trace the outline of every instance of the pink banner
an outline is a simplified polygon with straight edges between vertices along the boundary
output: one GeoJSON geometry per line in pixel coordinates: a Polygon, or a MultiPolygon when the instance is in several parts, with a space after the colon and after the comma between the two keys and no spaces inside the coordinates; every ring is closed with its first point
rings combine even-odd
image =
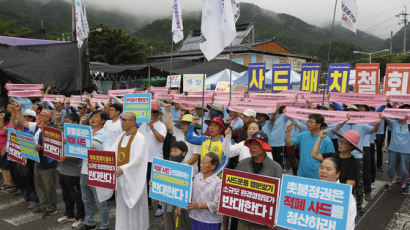
{"type": "Polygon", "coordinates": [[[407,115],[409,119],[407,121],[408,124],[410,124],[410,109],[392,109],[388,108],[390,109],[385,109],[382,114],[385,117],[401,119],[404,119],[406,115],[407,115]]]}
{"type": "Polygon", "coordinates": [[[161,91],[162,92],[168,92],[168,87],[159,87],[151,86],[150,89],[151,92],[157,91],[157,92],[161,91]]]}
{"type": "Polygon", "coordinates": [[[330,100],[333,102],[337,102],[341,104],[365,104],[371,106],[378,106],[386,104],[386,96],[377,94],[373,95],[356,93],[331,93],[330,100]]]}
{"type": "Polygon", "coordinates": [[[391,102],[391,103],[398,102],[400,104],[406,103],[410,103],[410,94],[406,94],[408,95],[389,95],[391,102]]]}
{"type": "MultiPolygon", "coordinates": [[[[214,91],[212,90],[205,90],[204,95],[206,96],[210,96],[214,95],[214,91]]],[[[199,95],[201,96],[204,94],[201,92],[189,92],[188,94],[191,96],[199,95]]]]}
{"type": "Polygon", "coordinates": [[[290,94],[285,94],[277,93],[279,94],[267,93],[249,93],[249,97],[250,99],[263,100],[283,100],[283,99],[287,100],[292,99],[295,101],[295,96],[290,94]]]}
{"type": "Polygon", "coordinates": [[[102,103],[107,104],[109,101],[110,97],[109,95],[99,94],[94,94],[92,100],[91,98],[91,103],[94,104],[101,102],[102,103]]]}
{"type": "Polygon", "coordinates": [[[135,89],[133,87],[132,89],[128,89],[114,90],[108,90],[108,95],[113,96],[117,96],[115,97],[121,96],[121,97],[125,95],[126,94],[130,94],[135,93],[135,89]]]}
{"type": "Polygon", "coordinates": [[[173,100],[173,95],[168,93],[169,92],[156,92],[153,94],[153,98],[156,100],[173,100]]]}
{"type": "Polygon", "coordinates": [[[58,95],[44,94],[43,99],[43,101],[47,102],[51,102],[56,98],[60,98],[63,102],[65,98],[64,99],[64,95],[58,95]]]}
{"type": "Polygon", "coordinates": [[[14,84],[6,83],[5,88],[8,90],[13,90],[11,91],[20,90],[40,90],[44,88],[43,84],[14,84]]]}
{"type": "Polygon", "coordinates": [[[70,106],[73,107],[77,107],[80,103],[84,103],[87,101],[85,101],[88,96],[86,95],[71,95],[70,100],[70,106]]]}
{"type": "MultiPolygon", "coordinates": [[[[231,94],[232,98],[233,96],[238,97],[244,97],[244,92],[242,91],[232,91],[231,94]]],[[[214,95],[217,96],[227,95],[229,98],[229,92],[214,92],[214,95]]]]}
{"type": "Polygon", "coordinates": [[[301,120],[308,120],[308,116],[315,113],[320,114],[325,118],[325,123],[341,123],[347,120],[347,113],[351,114],[350,115],[350,119],[347,123],[358,123],[375,124],[380,122],[380,114],[375,112],[355,112],[335,111],[321,110],[311,109],[307,109],[291,107],[287,107],[285,115],[291,118],[301,120]]]}
{"type": "Polygon", "coordinates": [[[13,97],[42,97],[42,92],[39,90],[20,90],[18,91],[8,91],[8,96],[13,97]]]}
{"type": "MultiPolygon", "coordinates": [[[[192,108],[196,106],[202,104],[202,95],[191,95],[187,96],[181,95],[174,95],[174,102],[179,103],[185,104],[188,108],[192,108]]],[[[205,104],[212,104],[212,96],[205,96],[204,101],[205,104]]]]}

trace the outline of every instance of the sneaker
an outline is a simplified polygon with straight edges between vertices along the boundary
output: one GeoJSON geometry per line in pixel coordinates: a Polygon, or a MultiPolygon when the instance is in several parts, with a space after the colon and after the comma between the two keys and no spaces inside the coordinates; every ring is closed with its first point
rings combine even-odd
{"type": "Polygon", "coordinates": [[[27,208],[30,209],[34,209],[36,207],[37,203],[35,202],[30,202],[32,203],[28,204],[27,208]]]}
{"type": "Polygon", "coordinates": [[[56,215],[58,213],[57,210],[53,210],[55,211],[45,211],[43,215],[42,214],[42,219],[46,219],[50,217],[51,216],[56,215]]]}
{"type": "Polygon", "coordinates": [[[401,187],[401,194],[405,195],[408,194],[408,188],[406,185],[405,187],[401,187]]]}
{"type": "Polygon", "coordinates": [[[96,227],[96,225],[91,226],[89,225],[84,224],[84,225],[79,228],[79,230],[86,230],[95,229],[96,227]]]}
{"type": "Polygon", "coordinates": [[[384,190],[386,191],[390,191],[392,188],[392,186],[386,183],[385,187],[384,185],[384,190]]]}
{"type": "Polygon", "coordinates": [[[82,227],[85,223],[86,222],[82,219],[78,219],[76,220],[75,220],[71,227],[74,228],[78,228],[82,227]]]}
{"type": "Polygon", "coordinates": [[[63,223],[71,221],[75,221],[75,218],[73,217],[64,216],[57,219],[58,224],[59,223],[63,223]]]}
{"type": "Polygon", "coordinates": [[[371,183],[371,189],[375,189],[375,183],[371,183]]]}
{"type": "Polygon", "coordinates": [[[155,212],[155,216],[154,214],[155,217],[159,217],[163,215],[163,211],[161,209],[157,209],[155,212]]]}

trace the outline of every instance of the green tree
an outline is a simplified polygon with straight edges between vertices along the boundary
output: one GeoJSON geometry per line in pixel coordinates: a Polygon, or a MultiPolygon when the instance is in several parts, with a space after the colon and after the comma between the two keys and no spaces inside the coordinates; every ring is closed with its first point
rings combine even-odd
{"type": "Polygon", "coordinates": [[[149,54],[149,50],[146,44],[142,42],[139,42],[137,38],[129,34],[122,29],[114,28],[104,24],[100,24],[95,27],[90,29],[90,32],[98,28],[102,28],[102,32],[92,32],[89,35],[89,49],[90,57],[91,61],[102,62],[113,64],[136,64],[143,63],[148,55],[149,54]]]}
{"type": "Polygon", "coordinates": [[[7,21],[3,20],[0,16],[0,35],[3,36],[19,36],[31,32],[31,30],[26,27],[20,27],[16,26],[16,20],[11,20],[7,21]]]}

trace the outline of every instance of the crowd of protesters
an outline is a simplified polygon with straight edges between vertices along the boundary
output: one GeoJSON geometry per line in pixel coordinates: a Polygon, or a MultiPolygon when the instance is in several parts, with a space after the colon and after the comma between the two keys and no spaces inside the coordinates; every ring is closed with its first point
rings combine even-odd
{"type": "MultiPolygon", "coordinates": [[[[276,110],[269,114],[259,113],[252,109],[241,111],[233,111],[217,102],[205,106],[199,105],[189,108],[183,104],[170,101],[154,101],[151,106],[151,122],[135,125],[139,133],[143,135],[147,147],[146,184],[148,190],[153,157],[192,165],[194,169],[192,199],[186,210],[160,202],[155,207],[149,198],[148,203],[150,209],[155,208],[155,217],[164,216],[164,229],[175,229],[175,218],[179,216],[179,229],[268,229],[268,227],[237,219],[224,217],[217,213],[217,206],[221,184],[220,176],[224,167],[261,175],[280,178],[283,172],[299,176],[348,184],[353,187],[349,212],[350,228],[354,228],[354,216],[364,214],[363,200],[372,200],[371,193],[377,170],[383,172],[383,147],[388,150],[387,184],[383,187],[386,191],[390,190],[395,179],[401,184],[401,193],[407,195],[410,157],[410,135],[407,115],[404,119],[396,119],[380,116],[380,122],[376,124],[350,124],[348,114],[345,122],[338,124],[327,124],[321,113],[311,113],[307,121],[292,119],[286,116],[286,107],[277,104],[276,110]]],[[[65,208],[57,219],[58,223],[73,222],[72,227],[79,229],[96,229],[95,213],[98,208],[100,229],[109,229],[109,209],[106,201],[100,203],[95,187],[87,185],[87,161],[65,156],[58,162],[43,155],[42,126],[49,126],[64,130],[64,123],[88,125],[92,128],[92,149],[108,150],[118,137],[123,137],[127,121],[136,120],[131,116],[124,118],[122,101],[112,97],[106,105],[93,106],[89,99],[75,107],[71,106],[68,100],[57,98],[51,102],[45,102],[38,98],[9,98],[9,103],[0,113],[0,139],[2,184],[0,189],[24,198],[23,204],[46,219],[57,214],[57,186],[60,185],[65,208]],[[10,127],[33,135],[40,158],[40,163],[29,160],[23,165],[19,164],[6,155],[7,131],[10,127]]],[[[385,105],[375,108],[360,104],[341,105],[334,102],[317,105],[307,102],[306,107],[319,110],[370,111],[382,112],[384,108],[410,109],[410,104],[391,104],[388,99],[385,105]]]]}

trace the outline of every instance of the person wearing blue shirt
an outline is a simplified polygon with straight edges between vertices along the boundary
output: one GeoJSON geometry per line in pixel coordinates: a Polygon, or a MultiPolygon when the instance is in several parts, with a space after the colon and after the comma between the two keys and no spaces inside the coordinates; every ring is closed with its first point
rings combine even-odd
{"type": "Polygon", "coordinates": [[[396,167],[398,162],[400,168],[401,186],[401,194],[408,194],[408,190],[407,183],[409,175],[410,153],[410,130],[408,122],[409,117],[405,115],[405,118],[397,120],[384,117],[384,121],[391,126],[391,138],[389,146],[389,156],[388,175],[388,179],[387,183],[384,188],[387,191],[391,189],[392,181],[396,173],[396,167]]]}
{"type": "MultiPolygon", "coordinates": [[[[321,130],[325,128],[325,122],[323,116],[319,114],[310,114],[307,124],[308,130],[307,132],[303,132],[299,134],[292,138],[290,137],[290,133],[293,127],[293,123],[288,124],[286,128],[286,138],[285,140],[286,146],[300,146],[300,161],[298,171],[298,176],[306,177],[308,178],[319,179],[318,175],[318,171],[320,166],[320,162],[311,157],[311,152],[316,141],[319,138],[321,130]]],[[[329,137],[323,138],[323,140],[318,153],[330,153],[334,152],[334,148],[332,143],[329,137]]]]}

